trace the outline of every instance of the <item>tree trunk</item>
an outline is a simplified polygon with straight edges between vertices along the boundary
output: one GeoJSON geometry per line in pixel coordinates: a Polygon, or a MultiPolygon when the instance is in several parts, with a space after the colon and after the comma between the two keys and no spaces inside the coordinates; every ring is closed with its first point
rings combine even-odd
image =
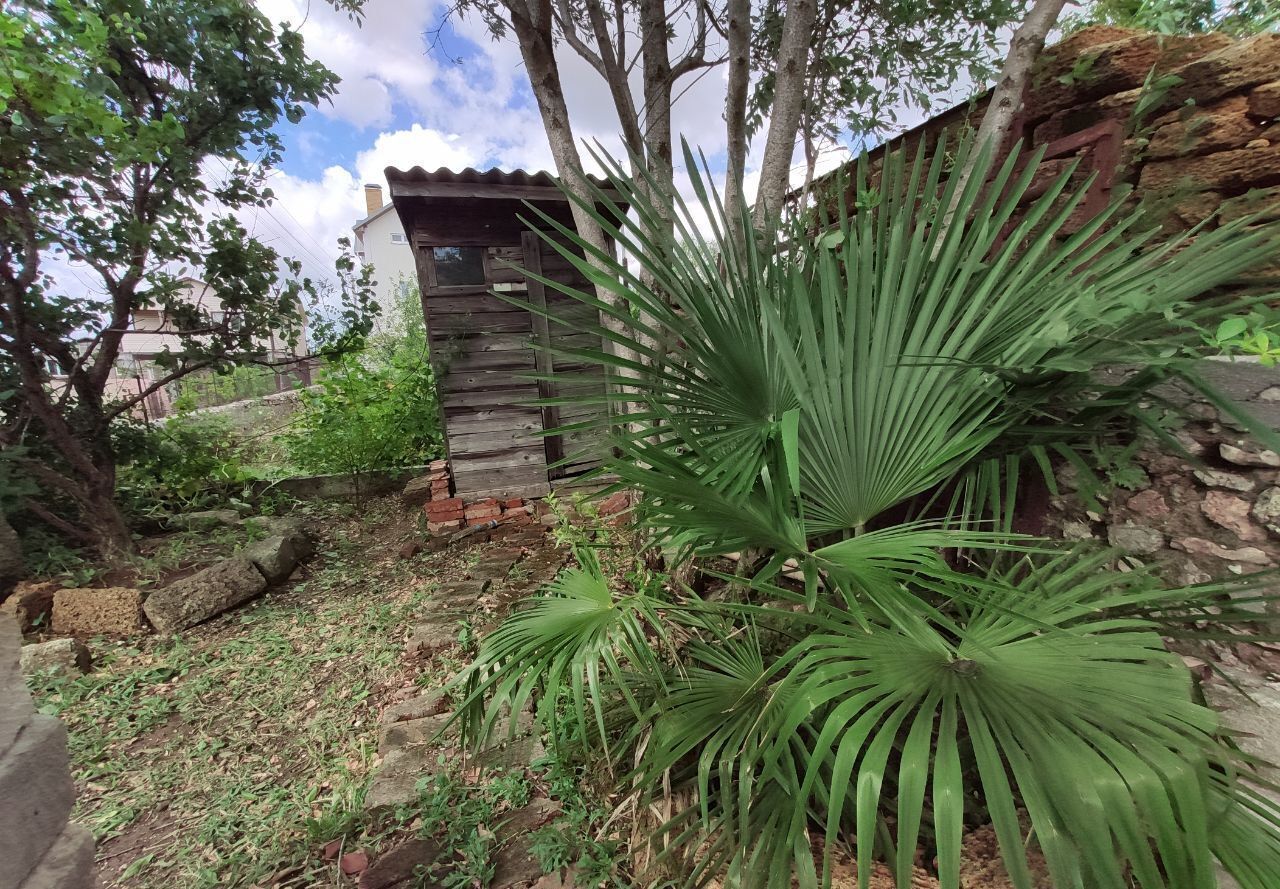
{"type": "Polygon", "coordinates": [[[791,164],[803,107],[810,52],[817,10],[816,0],[789,0],[780,39],[772,111],[761,169],[761,178],[753,216],[755,227],[762,228],[780,216],[788,187],[791,164]]]}
{"type": "MultiPolygon", "coordinates": [[[[550,0],[533,0],[527,8],[517,0],[508,0],[513,26],[548,140],[560,177],[571,192],[590,202],[590,191],[572,129],[554,52],[550,0]]],[[[575,203],[572,208],[575,227],[581,239],[597,250],[607,252],[610,248],[603,231],[595,219],[575,203]]],[[[624,322],[611,316],[601,318],[605,327],[616,334],[631,334],[624,322]]],[[[637,361],[635,351],[610,341],[608,348],[619,359],[637,361]]],[[[614,294],[601,293],[599,298],[617,309],[622,306],[614,294]]],[[[588,256],[594,266],[600,264],[588,256]]]]}
{"type": "Polygon", "coordinates": [[[1066,0],[1036,0],[1029,13],[1014,33],[1007,56],[974,140],[972,151],[959,173],[952,202],[943,224],[948,226],[959,198],[970,178],[976,174],[984,178],[1000,154],[1009,135],[1015,115],[1020,108],[1035,62],[1045,43],[1049,31],[1055,26],[1066,0]],[[989,146],[989,154],[979,170],[981,150],[989,146]]]}
{"type": "Polygon", "coordinates": [[[740,249],[745,242],[745,229],[743,219],[743,186],[747,148],[746,113],[750,82],[751,0],[727,0],[728,78],[725,111],[727,146],[727,164],[725,194],[725,210],[730,236],[740,249]]]}

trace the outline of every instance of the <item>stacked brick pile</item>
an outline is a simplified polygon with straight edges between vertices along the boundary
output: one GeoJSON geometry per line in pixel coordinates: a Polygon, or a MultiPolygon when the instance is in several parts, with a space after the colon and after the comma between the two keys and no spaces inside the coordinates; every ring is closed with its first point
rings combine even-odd
{"type": "Polygon", "coordinates": [[[466,527],[496,523],[504,525],[525,525],[533,523],[536,515],[541,516],[539,503],[527,502],[522,497],[502,500],[487,498],[465,504],[462,498],[454,497],[443,500],[428,502],[425,506],[428,519],[428,531],[432,534],[448,533],[466,527]]]}
{"type": "Polygon", "coordinates": [[[428,532],[434,535],[450,533],[468,527],[496,522],[502,525],[527,525],[535,522],[547,512],[539,502],[516,498],[503,499],[487,498],[471,502],[450,495],[449,468],[446,460],[437,460],[429,464],[427,475],[409,482],[404,489],[403,499],[410,506],[421,506],[426,513],[428,532]]]}

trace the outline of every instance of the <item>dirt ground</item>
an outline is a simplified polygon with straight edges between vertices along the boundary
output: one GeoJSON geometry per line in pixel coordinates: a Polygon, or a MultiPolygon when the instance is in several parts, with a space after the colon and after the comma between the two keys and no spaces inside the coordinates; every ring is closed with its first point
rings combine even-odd
{"type": "MultiPolygon", "coordinates": [[[[351,886],[336,862],[323,857],[324,845],[358,835],[365,846],[378,842],[363,818],[362,801],[376,758],[378,716],[388,703],[443,680],[404,658],[404,631],[435,585],[482,555],[482,549],[400,558],[397,551],[417,530],[396,500],[370,502],[359,509],[314,506],[310,527],[319,534],[318,557],[255,602],[175,637],[91,641],[97,667],[79,681],[51,681],[35,690],[40,708],[66,721],[79,796],[75,817],[97,835],[101,883],[108,887],[351,886]]],[[[429,669],[437,673],[452,669],[448,661],[435,661],[429,669]]]]}

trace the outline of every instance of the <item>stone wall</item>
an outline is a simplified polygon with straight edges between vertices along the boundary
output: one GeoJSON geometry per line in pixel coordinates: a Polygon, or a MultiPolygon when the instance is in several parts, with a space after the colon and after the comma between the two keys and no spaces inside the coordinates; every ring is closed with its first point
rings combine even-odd
{"type": "Polygon", "coordinates": [[[76,792],[69,769],[65,729],[58,719],[36,713],[19,668],[20,637],[11,618],[0,615],[0,828],[0,887],[19,889],[79,889],[96,885],[93,837],[87,830],[68,821],[76,792]]]}
{"type": "MultiPolygon", "coordinates": [[[[1080,181],[1095,167],[1101,174],[1094,186],[1099,200],[1072,222],[1077,225],[1114,195],[1132,189],[1132,198],[1143,201],[1168,231],[1186,230],[1217,212],[1221,221],[1273,206],[1272,219],[1280,216],[1280,34],[1265,34],[1237,42],[1223,35],[1164,36],[1111,27],[1086,28],[1044,51],[1011,138],[1048,149],[1042,179],[1047,182],[1076,158],[1081,158],[1080,181]]],[[[985,95],[936,116],[872,152],[872,164],[887,151],[933,144],[944,131],[954,132],[979,123],[988,99],[985,95]]],[[[1280,283],[1280,261],[1262,273],[1280,283]]]]}

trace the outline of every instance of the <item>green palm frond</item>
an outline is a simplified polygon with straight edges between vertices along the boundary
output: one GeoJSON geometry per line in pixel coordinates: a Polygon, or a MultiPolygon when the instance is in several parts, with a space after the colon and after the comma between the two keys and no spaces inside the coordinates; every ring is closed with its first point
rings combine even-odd
{"type": "MultiPolygon", "coordinates": [[[[647,491],[652,485],[663,510],[682,519],[654,530],[674,537],[696,530],[700,539],[774,549],[778,536],[725,520],[725,510],[698,509],[711,488],[718,499],[764,516],[779,504],[802,523],[806,538],[857,533],[894,508],[950,484],[949,514],[965,523],[998,515],[1011,484],[1005,455],[1044,453],[1046,445],[1085,441],[1119,423],[1133,424],[1142,394],[1208,348],[1200,331],[1215,317],[1264,304],[1264,295],[1227,295],[1214,290],[1280,249],[1276,227],[1236,224],[1158,245],[1139,217],[1113,206],[1074,232],[1067,224],[1084,194],[1065,171],[1035,200],[1026,198],[1037,166],[1014,151],[984,188],[971,178],[952,224],[941,223],[955,188],[948,176],[953,147],[940,144],[931,153],[889,154],[876,174],[860,164],[848,192],[874,197],[837,210],[816,239],[794,231],[784,250],[765,250],[762,238],[741,245],[700,234],[696,219],[710,219],[714,231],[727,231],[723,211],[686,147],[686,160],[701,202],[693,209],[674,197],[660,207],[631,187],[618,164],[601,157],[617,186],[644,217],[670,216],[678,222],[672,238],[654,244],[652,230],[598,217],[635,261],[636,269],[604,256],[602,272],[562,245],[550,242],[599,286],[622,297],[637,316],[657,319],[644,337],[610,336],[650,357],[649,366],[629,365],[602,350],[578,350],[577,356],[628,379],[627,397],[640,405],[629,432],[615,436],[621,456],[609,469],[647,491]],[[797,496],[785,504],[764,490],[782,472],[782,419],[794,411],[797,496]],[[1142,371],[1119,385],[1102,385],[1091,371],[1108,364],[1135,366],[1142,371]],[[965,479],[980,464],[989,467],[974,483],[965,479]],[[648,337],[665,344],[661,355],[646,346],[648,337]]],[[[596,296],[548,282],[571,296],[598,306],[596,296]]],[[[971,147],[963,141],[954,152],[959,164],[971,147]]]]}
{"type": "Polygon", "coordinates": [[[660,642],[664,629],[656,611],[662,604],[641,593],[618,596],[612,593],[593,552],[578,550],[581,567],[566,569],[541,593],[531,599],[483,640],[477,658],[455,682],[467,695],[453,718],[461,723],[464,739],[479,746],[489,739],[503,719],[531,705],[546,702],[553,721],[561,695],[568,696],[578,736],[608,751],[610,744],[603,703],[617,692],[638,719],[643,709],[628,688],[638,674],[660,684],[663,671],[651,646],[650,635],[660,642]]]}
{"type": "Polygon", "coordinates": [[[859,163],[848,191],[858,204],[824,209],[814,227],[733,240],[718,199],[686,147],[697,205],[627,181],[619,164],[600,158],[637,218],[628,223],[596,210],[606,192],[575,199],[635,263],[629,266],[577,240],[567,226],[541,216],[555,249],[616,303],[547,279],[544,283],[630,326],[622,332],[584,321],[580,329],[636,351],[638,362],[603,349],[572,349],[592,380],[626,388],[573,398],[634,405],[634,413],[597,422],[610,426],[616,457],[604,468],[645,495],[634,513],[644,535],[683,559],[739,553],[749,567],[723,599],[614,590],[591,552],[484,641],[457,718],[477,738],[535,699],[552,732],[578,736],[611,770],[619,796],[671,814],[652,837],[661,861],[681,863],[690,886],[721,879],[745,889],[828,886],[833,848],[851,848],[864,889],[875,861],[885,861],[906,889],[916,860],[934,861],[943,889],[957,889],[965,828],[989,820],[1014,886],[1029,889],[1033,848],[1057,889],[1212,889],[1219,864],[1249,889],[1272,889],[1280,855],[1280,813],[1260,772],[1198,698],[1187,667],[1166,648],[1165,636],[1209,638],[1254,625],[1270,596],[1256,579],[1166,591],[1149,572],[1115,573],[1110,555],[1012,535],[1019,481],[1033,469],[1051,480],[1054,460],[1083,462],[1093,444],[1152,421],[1143,402],[1160,381],[1195,376],[1188,364],[1208,350],[1203,332],[1224,314],[1263,307],[1270,295],[1221,288],[1280,250],[1280,227],[1239,222],[1164,243],[1118,205],[1076,228],[1072,217],[1084,196],[1067,170],[1032,198],[1037,156],[1011,154],[985,183],[971,177],[959,196],[948,172],[972,150],[964,143],[859,163]],[[1134,367],[1120,383],[1098,380],[1098,367],[1134,367]],[[674,219],[669,236],[653,220],[674,219]]]}

